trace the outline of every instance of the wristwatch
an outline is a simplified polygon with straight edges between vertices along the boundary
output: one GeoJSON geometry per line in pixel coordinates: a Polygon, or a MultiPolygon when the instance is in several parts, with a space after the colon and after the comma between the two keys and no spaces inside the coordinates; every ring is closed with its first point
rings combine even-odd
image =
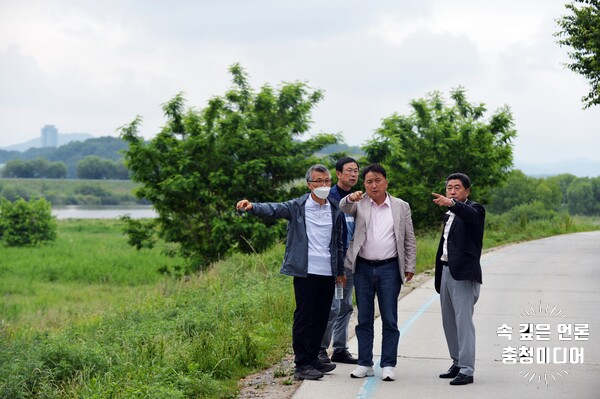
{"type": "Polygon", "coordinates": [[[456,203],[455,199],[453,198],[451,198],[451,200],[452,204],[450,205],[449,206],[449,207],[453,207],[456,203]]]}

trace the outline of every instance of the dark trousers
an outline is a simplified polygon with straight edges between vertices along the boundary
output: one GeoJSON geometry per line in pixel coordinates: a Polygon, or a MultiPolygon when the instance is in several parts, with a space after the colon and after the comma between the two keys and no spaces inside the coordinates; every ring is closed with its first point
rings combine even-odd
{"type": "Polygon", "coordinates": [[[332,276],[324,276],[309,274],[306,278],[298,277],[294,277],[294,289],[296,305],[293,324],[292,336],[296,367],[299,367],[307,365],[318,360],[318,355],[322,338],[326,328],[329,314],[334,292],[335,280],[332,276]]]}

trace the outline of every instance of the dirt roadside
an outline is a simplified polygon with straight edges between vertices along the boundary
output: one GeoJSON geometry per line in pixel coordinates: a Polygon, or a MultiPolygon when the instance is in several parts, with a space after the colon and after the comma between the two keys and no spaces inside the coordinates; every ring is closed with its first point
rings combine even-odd
{"type": "MultiPolygon", "coordinates": [[[[239,385],[240,391],[236,399],[270,398],[268,399],[291,399],[302,382],[293,379],[294,368],[293,356],[290,345],[289,354],[280,361],[271,367],[255,374],[246,377],[240,380],[239,385]]],[[[432,277],[433,271],[429,271],[414,276],[411,282],[405,285],[401,290],[400,299],[432,277]]],[[[354,336],[354,328],[357,324],[356,311],[354,311],[350,322],[349,331],[349,339],[354,336]]],[[[376,305],[376,316],[378,316],[378,310],[376,305]]]]}

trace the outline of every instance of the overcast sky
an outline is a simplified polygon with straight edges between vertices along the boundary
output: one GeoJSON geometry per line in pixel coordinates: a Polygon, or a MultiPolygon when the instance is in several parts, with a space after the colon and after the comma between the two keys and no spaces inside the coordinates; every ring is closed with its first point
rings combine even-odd
{"type": "Polygon", "coordinates": [[[238,61],[248,73],[252,87],[300,80],[325,91],[325,97],[313,114],[312,132],[340,133],[349,145],[363,145],[384,118],[395,112],[409,114],[408,102],[438,89],[447,97],[450,90],[463,85],[471,102],[487,104],[488,116],[503,104],[512,108],[518,134],[514,149],[516,162],[545,163],[585,158],[600,162],[600,105],[583,111],[580,99],[590,90],[586,80],[563,66],[569,49],[559,47],[553,34],[558,30],[555,20],[566,13],[563,0],[378,0],[374,1],[196,0],[183,1],[131,0],[0,0],[0,148],[40,136],[42,126],[53,123],[61,133],[85,132],[96,136],[117,135],[117,129],[139,115],[143,117],[142,134],[150,139],[164,122],[161,105],[183,91],[190,107],[203,108],[210,97],[223,94],[231,85],[228,67],[238,61]]]}

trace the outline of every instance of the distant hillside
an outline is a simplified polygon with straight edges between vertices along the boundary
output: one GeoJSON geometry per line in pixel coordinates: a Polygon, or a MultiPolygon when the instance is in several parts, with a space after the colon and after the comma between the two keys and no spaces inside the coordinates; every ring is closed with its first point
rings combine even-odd
{"type": "Polygon", "coordinates": [[[24,152],[0,150],[0,164],[3,164],[12,159],[31,160],[38,158],[42,158],[52,162],[64,162],[67,167],[67,178],[76,178],[76,171],[77,163],[88,156],[92,155],[111,160],[116,161],[123,158],[123,152],[128,149],[128,144],[120,138],[107,136],[107,137],[94,138],[83,141],[71,141],[70,143],[54,148],[50,147],[40,148],[31,148],[24,152]]]}
{"type": "MultiPolygon", "coordinates": [[[[59,134],[59,142],[70,141],[66,144],[62,144],[55,148],[48,147],[44,148],[35,148],[34,140],[0,150],[0,165],[12,159],[31,160],[38,158],[43,158],[53,162],[64,162],[68,168],[67,178],[76,178],[76,166],[79,161],[90,155],[115,161],[123,158],[123,152],[128,149],[127,143],[120,138],[109,136],[97,138],[88,134],[75,134],[59,134]],[[31,146],[33,142],[34,146],[23,152],[13,149],[20,146],[31,146]]],[[[585,159],[577,159],[554,163],[532,163],[515,160],[514,168],[520,170],[527,175],[534,177],[542,177],[567,173],[580,177],[595,177],[600,176],[600,161],[585,159]]],[[[358,159],[366,153],[358,146],[349,146],[345,144],[337,144],[324,147],[317,155],[321,156],[333,153],[344,152],[358,159]]]]}
{"type": "Polygon", "coordinates": [[[321,155],[328,154],[344,152],[351,156],[356,158],[364,156],[365,152],[361,148],[357,146],[350,146],[344,143],[339,144],[335,144],[329,145],[320,150],[317,155],[321,155]]]}
{"type": "MultiPolygon", "coordinates": [[[[79,141],[81,142],[96,137],[86,133],[69,133],[65,134],[59,133],[57,137],[58,141],[58,147],[69,143],[73,141],[79,141]]],[[[41,138],[40,137],[32,139],[22,143],[9,146],[3,148],[3,150],[10,151],[16,151],[23,152],[28,150],[32,148],[41,148],[42,146],[41,138]]]]}

